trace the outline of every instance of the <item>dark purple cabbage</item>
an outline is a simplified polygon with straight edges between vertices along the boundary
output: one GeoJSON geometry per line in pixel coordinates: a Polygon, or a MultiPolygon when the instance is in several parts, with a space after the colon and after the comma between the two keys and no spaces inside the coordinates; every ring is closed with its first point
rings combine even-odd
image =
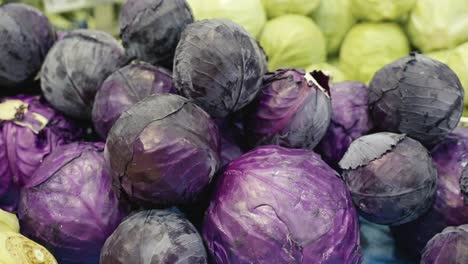
{"type": "Polygon", "coordinates": [[[403,135],[385,132],[360,137],[352,143],[339,164],[343,172],[343,177],[351,193],[353,201],[361,216],[374,223],[388,225],[400,225],[412,221],[426,212],[432,205],[435,195],[437,176],[437,172],[428,151],[417,141],[403,135]]]}
{"type": "Polygon", "coordinates": [[[219,136],[217,127],[215,123],[206,112],[189,100],[175,94],[158,94],[147,97],[124,112],[109,132],[106,145],[106,158],[114,172],[115,179],[121,188],[131,201],[146,207],[167,206],[192,203],[211,181],[219,166],[219,136]]]}
{"type": "Polygon", "coordinates": [[[181,34],[187,25],[193,22],[193,17],[190,8],[185,0],[172,0],[168,1],[162,0],[127,0],[121,9],[120,18],[120,34],[128,55],[155,65],[161,65],[167,68],[172,69],[175,50],[180,39],[181,34]]]}
{"type": "Polygon", "coordinates": [[[242,156],[229,164],[220,178],[204,221],[203,236],[210,252],[216,263],[343,263],[354,264],[361,263],[359,240],[359,225],[357,215],[345,185],[338,177],[337,173],[321,160],[319,155],[307,150],[289,149],[278,146],[262,146],[242,156]]]}
{"type": "Polygon", "coordinates": [[[55,41],[55,31],[46,16],[36,9],[27,5],[15,3],[0,5],[0,87],[9,88],[20,89],[19,85],[32,81],[36,76],[39,71],[47,53],[55,41]]]}
{"type": "Polygon", "coordinates": [[[241,26],[229,20],[223,19],[209,19],[196,22],[188,26],[182,34],[181,39],[177,47],[174,62],[174,82],[179,93],[187,98],[192,99],[213,117],[222,118],[242,108],[251,102],[260,90],[262,78],[267,69],[265,54],[254,38],[241,26]]]}
{"type": "Polygon", "coordinates": [[[149,210],[136,213],[125,220],[119,226],[107,240],[102,250],[99,264],[161,263],[182,264],[203,264],[207,263],[207,256],[202,239],[193,225],[179,214],[166,210],[149,210]]]}
{"type": "Polygon", "coordinates": [[[124,67],[111,74],[104,82],[96,95],[93,107],[92,116],[93,123],[96,130],[101,137],[105,139],[112,126],[123,112],[139,101],[150,95],[158,93],[174,93],[175,89],[173,85],[171,73],[162,68],[156,67],[144,62],[137,62],[124,67]]]}
{"type": "Polygon", "coordinates": [[[104,32],[93,30],[75,30],[68,33],[52,47],[45,60],[42,70],[41,81],[41,85],[45,98],[57,109],[70,116],[81,119],[90,120],[94,98],[103,81],[112,73],[128,62],[123,47],[110,35],[104,32]]]}
{"type": "Polygon", "coordinates": [[[316,150],[322,157],[325,161],[335,167],[341,159],[352,142],[356,139],[368,133],[373,126],[372,121],[369,115],[368,104],[368,100],[369,92],[367,86],[359,82],[348,81],[332,84],[330,91],[332,110],[331,122],[325,135],[322,139],[316,150]]]}
{"type": "Polygon", "coordinates": [[[241,145],[242,137],[241,132],[237,126],[231,122],[231,120],[226,119],[224,120],[216,120],[219,129],[220,137],[220,149],[221,167],[223,167],[233,160],[241,156],[244,152],[241,145]]]}
{"type": "Polygon", "coordinates": [[[385,66],[375,74],[370,84],[369,104],[374,123],[379,130],[406,134],[410,137],[419,141],[427,147],[432,147],[441,140],[457,126],[463,111],[463,104],[464,90],[456,74],[446,65],[430,58],[416,53],[411,53],[410,55],[385,66]]]}
{"type": "Polygon", "coordinates": [[[460,183],[464,167],[468,164],[468,128],[459,127],[455,129],[453,133],[449,134],[444,140],[433,149],[431,153],[438,172],[438,177],[435,202],[428,212],[414,221],[408,223],[403,225],[394,227],[392,231],[397,239],[398,245],[414,256],[418,257],[426,244],[433,236],[449,226],[456,226],[464,224],[468,224],[468,207],[464,203],[464,197],[461,189],[462,185],[460,183]]]}
{"type": "Polygon", "coordinates": [[[273,73],[269,73],[265,76],[262,90],[256,100],[251,107],[251,110],[247,116],[246,130],[251,144],[255,146],[272,144],[295,148],[312,149],[318,144],[325,134],[330,123],[332,112],[329,94],[329,77],[318,71],[305,74],[303,70],[289,69],[280,69],[273,73]]]}
{"type": "Polygon", "coordinates": [[[37,96],[20,96],[5,98],[0,100],[0,204],[0,208],[12,212],[16,211],[19,195],[18,190],[30,181],[33,174],[44,160],[44,158],[54,151],[59,146],[77,140],[82,136],[82,130],[78,127],[76,123],[66,118],[37,96]]]}
{"type": "Polygon", "coordinates": [[[30,181],[22,191],[19,208],[19,216],[22,233],[46,247],[56,258],[59,263],[98,263],[100,250],[108,236],[110,236],[124,216],[124,211],[112,189],[112,177],[105,163],[103,154],[104,148],[104,143],[72,143],[58,148],[50,155],[44,161],[35,173],[30,181]]]}
{"type": "Polygon", "coordinates": [[[443,231],[432,238],[428,243],[424,249],[420,264],[461,264],[468,263],[468,224],[456,227],[446,227],[443,231]]]}

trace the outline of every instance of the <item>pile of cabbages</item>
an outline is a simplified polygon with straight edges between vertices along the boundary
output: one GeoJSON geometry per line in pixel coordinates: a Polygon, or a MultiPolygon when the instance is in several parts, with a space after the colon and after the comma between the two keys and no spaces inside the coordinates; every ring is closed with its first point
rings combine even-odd
{"type": "MultiPolygon", "coordinates": [[[[122,8],[120,18],[120,42],[107,33],[93,30],[77,30],[64,33],[60,39],[46,17],[37,10],[22,4],[0,4],[0,198],[0,209],[18,215],[21,233],[32,241],[0,228],[0,263],[98,263],[107,264],[142,263],[363,263],[362,249],[367,241],[360,239],[360,222],[364,221],[391,227],[400,251],[422,263],[468,263],[468,127],[457,127],[463,112],[464,91],[459,78],[446,64],[414,52],[385,65],[373,77],[369,85],[357,81],[335,82],[326,72],[289,68],[268,71],[273,59],[266,56],[262,47],[246,29],[231,20],[217,18],[194,21],[191,9],[185,0],[127,0],[122,8]]],[[[11,214],[1,213],[0,222],[12,230],[16,230],[11,214]]]]}

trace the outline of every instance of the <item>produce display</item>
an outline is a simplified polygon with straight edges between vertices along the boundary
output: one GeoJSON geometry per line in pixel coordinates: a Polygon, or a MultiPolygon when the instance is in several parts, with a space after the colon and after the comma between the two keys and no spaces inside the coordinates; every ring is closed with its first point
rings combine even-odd
{"type": "Polygon", "coordinates": [[[361,264],[468,264],[468,18],[468,0],[132,0],[78,1],[0,0],[0,264],[121,264],[184,263],[361,264]]]}

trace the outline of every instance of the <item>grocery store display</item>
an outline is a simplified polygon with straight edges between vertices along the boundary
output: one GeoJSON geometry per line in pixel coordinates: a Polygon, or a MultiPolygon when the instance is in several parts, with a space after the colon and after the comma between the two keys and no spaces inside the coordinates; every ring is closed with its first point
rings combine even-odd
{"type": "Polygon", "coordinates": [[[57,42],[49,52],[42,67],[41,82],[41,86],[44,96],[55,108],[72,117],[81,119],[90,120],[94,98],[103,81],[113,72],[118,69],[128,61],[123,48],[112,36],[104,32],[93,30],[75,30],[66,34],[63,39],[57,42]]]}
{"type": "Polygon", "coordinates": [[[206,251],[204,247],[202,239],[193,225],[187,220],[178,214],[167,210],[149,210],[136,213],[125,220],[119,226],[107,240],[103,248],[100,259],[101,264],[152,263],[204,264],[208,263],[206,251]]]}
{"type": "Polygon", "coordinates": [[[468,263],[468,140],[468,1],[462,0],[179,0],[0,0],[0,264],[67,264],[234,263],[363,264],[468,263]]]}
{"type": "Polygon", "coordinates": [[[421,264],[435,264],[458,263],[468,263],[468,252],[465,250],[468,246],[468,225],[463,225],[456,227],[448,227],[443,231],[435,236],[429,241],[424,250],[421,261],[421,264]]]}
{"type": "Polygon", "coordinates": [[[324,62],[326,59],[326,42],[324,37],[318,26],[315,24],[313,20],[307,17],[296,15],[287,15],[278,17],[267,22],[258,40],[265,51],[268,58],[268,69],[272,71],[282,68],[304,68],[312,64],[324,62]],[[307,46],[302,44],[307,42],[307,46]]]}
{"type": "Polygon", "coordinates": [[[251,102],[260,90],[261,81],[267,67],[264,54],[253,37],[236,23],[225,19],[208,19],[193,23],[186,28],[177,47],[174,63],[174,82],[179,94],[193,100],[213,117],[221,118],[239,110],[251,102]]]}
{"type": "Polygon", "coordinates": [[[241,26],[254,37],[257,37],[262,30],[267,19],[261,0],[186,0],[192,10],[196,20],[200,20],[216,18],[220,18],[232,20],[241,26]]]}
{"type": "Polygon", "coordinates": [[[119,187],[129,196],[130,200],[141,205],[151,207],[185,204],[195,201],[198,196],[211,181],[219,166],[219,136],[217,126],[207,113],[190,101],[180,96],[171,94],[160,94],[150,96],[136,104],[122,114],[110,131],[106,143],[106,158],[114,173],[115,181],[119,183],[119,187]]]}
{"type": "Polygon", "coordinates": [[[427,150],[418,142],[404,135],[385,132],[360,137],[352,143],[339,164],[343,171],[342,175],[353,197],[353,201],[361,216],[374,223],[386,225],[397,225],[409,222],[424,214],[431,206],[434,200],[437,178],[437,171],[427,150]]]}
{"type": "Polygon", "coordinates": [[[360,252],[358,219],[348,191],[336,173],[316,154],[308,150],[290,149],[277,146],[262,146],[242,156],[228,165],[218,182],[209,207],[206,213],[203,229],[203,234],[208,250],[216,263],[351,263],[360,263],[362,257],[360,252]]]}
{"type": "Polygon", "coordinates": [[[55,30],[46,17],[38,10],[32,7],[22,4],[13,3],[0,6],[0,85],[3,89],[0,90],[0,94],[5,94],[5,89],[14,90],[16,93],[21,92],[21,85],[33,80],[39,71],[47,53],[55,41],[55,30]]]}
{"type": "Polygon", "coordinates": [[[373,76],[379,69],[387,64],[392,62],[397,59],[407,55],[410,51],[409,42],[403,31],[397,23],[360,23],[353,26],[346,35],[341,47],[339,57],[339,63],[342,70],[350,80],[356,80],[367,84],[371,80],[373,76]]]}
{"type": "Polygon", "coordinates": [[[252,141],[251,145],[255,146],[272,144],[295,148],[313,149],[320,141],[326,132],[329,125],[332,112],[331,107],[329,91],[329,77],[319,71],[305,74],[304,71],[293,69],[283,69],[275,72],[266,74],[264,80],[264,85],[257,99],[253,104],[246,118],[246,126],[247,140],[252,141]]]}
{"type": "Polygon", "coordinates": [[[19,233],[19,223],[17,217],[13,214],[7,212],[0,209],[0,260],[2,264],[36,263],[51,264],[57,264],[57,262],[52,254],[49,252],[42,246],[31,240],[30,240],[19,233]]]}
{"type": "Polygon", "coordinates": [[[358,82],[340,82],[332,85],[330,91],[332,110],[331,122],[326,133],[315,150],[317,153],[321,154],[324,160],[333,167],[337,167],[338,162],[340,161],[352,142],[356,139],[368,133],[373,126],[372,121],[369,115],[368,104],[369,91],[367,86],[358,82]]]}
{"type": "Polygon", "coordinates": [[[32,175],[42,163],[45,157],[51,153],[59,146],[69,143],[82,137],[83,132],[76,122],[68,119],[54,109],[42,99],[38,96],[27,96],[19,95],[19,96],[3,98],[0,103],[0,155],[1,159],[0,166],[0,208],[12,212],[16,211],[20,188],[28,184],[32,175]]]}
{"type": "Polygon", "coordinates": [[[464,202],[462,175],[464,167],[468,167],[468,128],[464,127],[459,127],[432,150],[431,155],[438,172],[438,177],[435,201],[430,210],[425,214],[414,221],[398,226],[392,228],[398,243],[401,247],[406,249],[407,253],[418,256],[428,241],[435,235],[448,226],[456,226],[464,224],[468,224],[468,207],[464,202]]]}
{"type": "Polygon", "coordinates": [[[175,93],[175,88],[172,81],[172,74],[163,68],[153,66],[144,62],[135,62],[120,69],[111,74],[103,83],[96,94],[92,112],[92,118],[94,126],[101,138],[105,139],[112,126],[123,112],[139,101],[150,95],[157,93],[175,93]]]}
{"type": "Polygon", "coordinates": [[[101,248],[107,238],[119,224],[125,213],[124,207],[120,205],[116,195],[112,189],[112,176],[104,161],[104,145],[100,143],[73,143],[60,147],[45,159],[42,166],[37,169],[21,194],[19,209],[19,216],[22,233],[45,246],[57,259],[61,263],[97,263],[101,248]]]}
{"type": "Polygon", "coordinates": [[[445,64],[416,53],[411,53],[410,55],[395,61],[379,70],[373,78],[369,86],[370,90],[369,100],[370,110],[376,126],[379,130],[406,134],[422,143],[429,148],[435,145],[456,127],[460,120],[463,109],[464,90],[456,74],[445,64]]]}
{"type": "Polygon", "coordinates": [[[126,0],[122,8],[120,16],[120,33],[122,41],[127,53],[130,57],[139,59],[153,64],[171,68],[176,46],[179,41],[182,32],[187,25],[193,22],[193,16],[189,7],[185,0],[173,0],[169,1],[161,0],[126,0]]]}

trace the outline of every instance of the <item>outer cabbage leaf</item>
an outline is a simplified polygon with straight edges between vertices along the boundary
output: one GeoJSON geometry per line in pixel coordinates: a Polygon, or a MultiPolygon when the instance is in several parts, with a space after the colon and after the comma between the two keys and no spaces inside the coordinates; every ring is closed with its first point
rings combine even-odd
{"type": "Polygon", "coordinates": [[[355,17],[360,20],[371,21],[375,22],[382,21],[395,21],[404,16],[408,14],[409,10],[410,12],[417,0],[387,0],[383,1],[377,0],[351,0],[352,4],[352,11],[355,17]]]}
{"type": "Polygon", "coordinates": [[[462,225],[457,227],[448,227],[441,232],[435,236],[429,241],[424,250],[421,260],[420,264],[435,264],[458,263],[468,263],[468,251],[465,249],[468,248],[468,225],[462,225]]]}
{"type": "Polygon", "coordinates": [[[319,5],[321,1],[319,0],[262,0],[264,6],[266,11],[269,18],[273,18],[284,15],[288,14],[307,15],[314,11],[319,5]]]}

